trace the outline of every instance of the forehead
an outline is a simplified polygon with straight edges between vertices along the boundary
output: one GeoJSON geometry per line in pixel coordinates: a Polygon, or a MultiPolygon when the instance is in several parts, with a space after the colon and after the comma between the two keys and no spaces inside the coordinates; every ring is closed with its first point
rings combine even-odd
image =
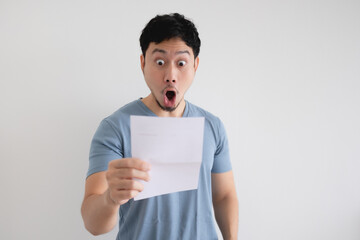
{"type": "Polygon", "coordinates": [[[182,39],[178,38],[172,38],[174,39],[165,40],[159,43],[151,42],[146,52],[146,55],[151,55],[159,53],[160,54],[180,54],[178,53],[188,54],[193,57],[193,52],[192,48],[187,45],[186,44],[182,39]]]}

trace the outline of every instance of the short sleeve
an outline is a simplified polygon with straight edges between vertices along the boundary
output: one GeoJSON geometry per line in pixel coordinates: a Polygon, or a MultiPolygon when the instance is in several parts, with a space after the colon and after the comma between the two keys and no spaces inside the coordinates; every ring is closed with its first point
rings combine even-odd
{"type": "Polygon", "coordinates": [[[228,140],[225,128],[223,124],[219,118],[218,125],[216,135],[216,139],[217,139],[216,143],[217,145],[215,153],[213,166],[211,172],[214,173],[221,173],[229,171],[232,169],[230,158],[229,147],[228,140]]]}
{"type": "Polygon", "coordinates": [[[91,143],[89,158],[89,168],[87,173],[87,177],[97,172],[106,171],[108,168],[108,163],[112,160],[118,159],[123,157],[122,145],[120,137],[114,126],[110,125],[112,124],[105,119],[100,123],[100,124],[95,133],[91,143]]]}

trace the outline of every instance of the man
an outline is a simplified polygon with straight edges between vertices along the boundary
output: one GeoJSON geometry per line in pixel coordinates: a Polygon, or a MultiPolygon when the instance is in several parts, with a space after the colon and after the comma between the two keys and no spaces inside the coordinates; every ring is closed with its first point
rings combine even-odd
{"type": "Polygon", "coordinates": [[[141,68],[150,93],[147,97],[139,99],[126,105],[102,121],[94,136],[91,146],[90,155],[90,164],[85,189],[85,195],[82,207],[82,214],[85,225],[89,232],[96,235],[108,232],[115,226],[119,214],[119,231],[117,239],[217,239],[216,231],[214,225],[212,208],[214,209],[215,217],[224,239],[237,239],[238,217],[238,205],[235,187],[230,161],[226,134],[222,123],[218,118],[204,110],[184,100],[184,96],[193,81],[199,62],[200,41],[197,30],[193,23],[179,14],[157,16],[150,21],[144,29],[140,38],[140,43],[142,51],[141,59],[141,68]],[[137,201],[132,200],[144,187],[138,179],[151,182],[148,171],[152,168],[147,162],[131,157],[130,140],[130,115],[136,115],[166,117],[205,117],[203,157],[199,175],[198,189],[167,194],[137,201]]]}

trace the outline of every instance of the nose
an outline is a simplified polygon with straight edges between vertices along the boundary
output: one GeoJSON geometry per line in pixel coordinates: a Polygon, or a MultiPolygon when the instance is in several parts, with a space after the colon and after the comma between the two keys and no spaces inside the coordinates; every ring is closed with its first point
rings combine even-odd
{"type": "Polygon", "coordinates": [[[177,70],[176,67],[175,67],[171,65],[169,66],[168,67],[166,71],[165,78],[166,83],[176,83],[177,81],[177,72],[176,74],[177,70]]]}

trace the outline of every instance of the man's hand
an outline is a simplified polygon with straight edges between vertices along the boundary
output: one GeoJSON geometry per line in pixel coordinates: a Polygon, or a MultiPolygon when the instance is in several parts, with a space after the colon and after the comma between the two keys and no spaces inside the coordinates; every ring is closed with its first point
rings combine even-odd
{"type": "Polygon", "coordinates": [[[224,173],[212,173],[212,194],[215,217],[224,240],[228,240],[237,239],[238,231],[238,202],[233,174],[232,170],[224,173]]]}
{"type": "Polygon", "coordinates": [[[106,179],[108,184],[107,197],[112,203],[117,205],[121,205],[129,201],[129,199],[133,198],[139,194],[144,188],[143,184],[139,180],[149,181],[150,179],[148,172],[150,169],[150,164],[146,162],[139,159],[133,158],[124,158],[111,161],[108,166],[108,169],[106,173],[106,179]]]}
{"type": "Polygon", "coordinates": [[[91,234],[98,235],[108,232],[116,225],[118,213],[120,205],[124,204],[143,190],[144,186],[139,180],[149,181],[149,176],[150,164],[139,159],[131,158],[124,158],[111,161],[108,166],[108,170],[105,173],[104,171],[95,173],[88,177],[86,181],[84,199],[81,210],[85,226],[91,234]]]}

